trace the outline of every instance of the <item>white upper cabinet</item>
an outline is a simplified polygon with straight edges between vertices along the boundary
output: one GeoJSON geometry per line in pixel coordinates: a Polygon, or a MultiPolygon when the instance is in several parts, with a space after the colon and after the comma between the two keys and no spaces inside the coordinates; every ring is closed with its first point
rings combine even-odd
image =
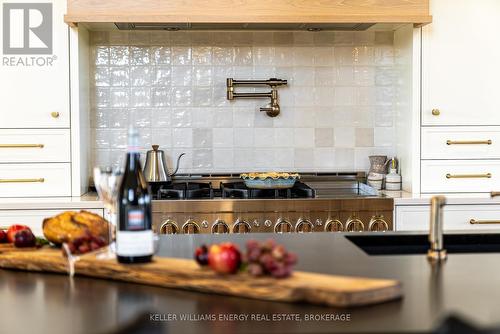
{"type": "Polygon", "coordinates": [[[500,125],[500,95],[499,91],[500,69],[500,0],[432,0],[430,4],[433,17],[433,23],[423,27],[422,56],[422,125],[500,125]]]}
{"type": "Polygon", "coordinates": [[[4,18],[0,27],[0,45],[1,49],[0,74],[0,128],[69,128],[70,121],[69,108],[69,66],[68,27],[63,21],[66,8],[66,1],[59,0],[49,1],[32,0],[28,1],[10,0],[0,0],[0,9],[4,18]]]}

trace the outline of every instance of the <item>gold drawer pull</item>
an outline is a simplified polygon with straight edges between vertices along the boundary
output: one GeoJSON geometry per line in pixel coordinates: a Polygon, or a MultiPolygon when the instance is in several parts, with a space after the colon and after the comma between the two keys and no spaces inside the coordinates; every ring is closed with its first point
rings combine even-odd
{"type": "Polygon", "coordinates": [[[462,140],[464,141],[456,140],[447,140],[446,143],[448,145],[492,145],[492,140],[488,139],[490,140],[462,140]]]}
{"type": "Polygon", "coordinates": [[[46,180],[43,178],[33,178],[29,179],[0,179],[0,183],[42,183],[46,180]]]}
{"type": "Polygon", "coordinates": [[[0,144],[0,148],[43,148],[44,146],[44,144],[0,144]]]}
{"type": "Polygon", "coordinates": [[[491,173],[481,174],[449,174],[449,173],[445,175],[447,179],[458,178],[462,179],[467,178],[491,178],[492,176],[492,174],[491,173]]]}
{"type": "Polygon", "coordinates": [[[491,193],[491,197],[495,197],[500,196],[500,192],[498,191],[492,191],[491,193]]]}
{"type": "Polygon", "coordinates": [[[470,224],[500,224],[500,220],[480,220],[470,219],[470,224]]]}

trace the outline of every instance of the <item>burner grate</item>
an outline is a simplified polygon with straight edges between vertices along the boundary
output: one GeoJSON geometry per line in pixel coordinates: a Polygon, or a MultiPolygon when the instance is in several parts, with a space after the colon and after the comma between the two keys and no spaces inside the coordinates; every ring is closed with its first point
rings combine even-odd
{"type": "Polygon", "coordinates": [[[154,200],[159,200],[166,199],[170,200],[193,199],[212,199],[214,196],[214,192],[212,187],[211,182],[181,182],[177,183],[171,183],[151,184],[152,192],[154,200]]]}
{"type": "Polygon", "coordinates": [[[211,182],[188,182],[187,184],[186,182],[185,199],[213,199],[214,197],[214,193],[211,182]]]}
{"type": "Polygon", "coordinates": [[[242,182],[233,182],[231,183],[221,183],[221,192],[222,198],[231,198],[254,199],[280,199],[303,198],[311,198],[315,197],[315,191],[302,182],[296,182],[293,188],[285,189],[250,189],[242,182]]]}

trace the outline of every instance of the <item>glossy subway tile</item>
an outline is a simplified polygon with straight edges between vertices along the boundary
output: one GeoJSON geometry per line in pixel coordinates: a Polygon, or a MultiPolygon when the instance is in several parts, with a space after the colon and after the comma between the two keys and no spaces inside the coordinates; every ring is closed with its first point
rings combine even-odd
{"type": "MultiPolygon", "coordinates": [[[[91,91],[91,165],[117,165],[123,162],[128,126],[133,125],[139,129],[143,154],[153,142],[166,149],[167,160],[172,161],[177,154],[187,152],[180,166],[180,172],[202,172],[262,170],[333,171],[366,169],[368,165],[367,155],[379,152],[395,153],[395,103],[398,92],[393,33],[376,31],[352,32],[330,31],[314,32],[262,31],[252,32],[240,31],[218,32],[213,31],[141,32],[110,31],[90,33],[91,91]],[[242,99],[227,101],[225,80],[230,77],[241,79],[266,79],[272,77],[288,79],[288,86],[279,88],[281,114],[275,118],[268,117],[258,109],[270,103],[267,99],[242,99]]],[[[268,91],[269,87],[237,87],[242,91],[268,91]]]]}

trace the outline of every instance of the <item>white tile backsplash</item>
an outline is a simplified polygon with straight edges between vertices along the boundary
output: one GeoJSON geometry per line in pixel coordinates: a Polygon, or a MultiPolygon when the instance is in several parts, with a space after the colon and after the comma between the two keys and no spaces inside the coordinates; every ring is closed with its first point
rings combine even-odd
{"type": "Polygon", "coordinates": [[[314,147],[314,128],[294,128],[294,147],[302,148],[307,147],[314,147]]]}
{"type": "Polygon", "coordinates": [[[294,166],[300,170],[305,170],[317,168],[314,164],[314,151],[310,149],[304,148],[295,148],[294,153],[294,166]]]}
{"type": "MultiPolygon", "coordinates": [[[[139,128],[144,152],[154,143],[165,150],[170,164],[182,151],[187,153],[181,163],[180,172],[236,172],[252,170],[323,171],[345,171],[366,170],[369,164],[367,156],[373,154],[395,154],[394,106],[397,78],[394,63],[393,32],[387,32],[193,32],[114,32],[91,32],[91,89],[92,165],[117,165],[123,162],[128,126],[133,125],[139,128]],[[274,76],[288,80],[288,86],[279,88],[281,115],[271,119],[258,110],[269,101],[246,99],[227,101],[226,96],[226,78],[247,79],[266,79],[274,76]]],[[[249,91],[267,91],[267,87],[243,87],[238,89],[249,91]]]]}
{"type": "Polygon", "coordinates": [[[254,147],[254,129],[252,128],[241,128],[237,129],[234,129],[233,135],[234,143],[234,147],[239,148],[243,148],[254,147]]]}
{"type": "Polygon", "coordinates": [[[315,147],[333,147],[334,145],[334,140],[333,129],[331,128],[316,128],[314,133],[315,141],[315,147]]]}
{"type": "Polygon", "coordinates": [[[274,146],[274,129],[272,128],[254,128],[254,146],[257,148],[273,148],[274,146]]]}
{"type": "Polygon", "coordinates": [[[355,129],[351,127],[337,127],[335,128],[334,129],[334,139],[335,147],[346,148],[354,148],[355,146],[355,129]]]}
{"type": "Polygon", "coordinates": [[[227,170],[229,168],[233,168],[234,164],[233,162],[234,160],[234,156],[233,149],[231,148],[220,149],[218,148],[214,148],[213,151],[213,164],[215,169],[227,170]]]}
{"type": "Polygon", "coordinates": [[[335,167],[334,154],[334,149],[332,148],[328,148],[320,147],[314,149],[314,165],[319,167],[323,169],[328,168],[332,169],[335,167]]]}

